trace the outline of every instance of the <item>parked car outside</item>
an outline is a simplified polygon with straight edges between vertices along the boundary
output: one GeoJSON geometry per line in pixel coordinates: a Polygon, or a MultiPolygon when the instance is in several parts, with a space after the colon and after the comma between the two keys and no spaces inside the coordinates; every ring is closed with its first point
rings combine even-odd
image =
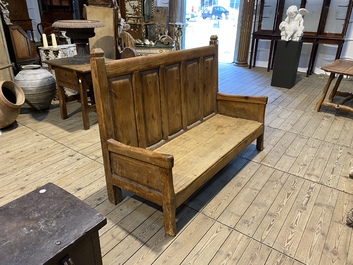
{"type": "Polygon", "coordinates": [[[191,13],[186,13],[186,20],[189,21],[195,21],[198,15],[198,13],[196,12],[189,12],[191,13]]]}
{"type": "Polygon", "coordinates": [[[202,13],[202,18],[204,19],[208,18],[215,19],[228,19],[229,15],[229,11],[225,8],[223,6],[219,6],[215,5],[216,6],[210,6],[204,9],[202,13]]]}

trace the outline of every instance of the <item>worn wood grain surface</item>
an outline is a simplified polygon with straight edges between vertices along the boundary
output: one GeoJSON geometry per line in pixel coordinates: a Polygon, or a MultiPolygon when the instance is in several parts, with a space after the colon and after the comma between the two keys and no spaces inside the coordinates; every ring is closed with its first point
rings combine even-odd
{"type": "MultiPolygon", "coordinates": [[[[352,142],[353,115],[323,107],[318,114],[314,109],[319,96],[327,80],[326,76],[314,75],[307,77],[303,74],[299,83],[289,90],[270,86],[271,73],[259,67],[248,69],[220,63],[220,91],[226,93],[247,92],[254,95],[266,94],[270,97],[266,115],[265,148],[261,153],[255,152],[255,144],[251,145],[221,171],[218,176],[178,209],[177,222],[178,235],[174,238],[165,236],[163,228],[163,214],[159,207],[129,193],[124,193],[124,201],[115,207],[107,199],[96,113],[90,113],[91,129],[86,132],[82,128],[81,112],[74,113],[68,120],[61,120],[58,103],[54,101],[49,111],[35,112],[24,106],[17,120],[17,125],[2,131],[0,138],[0,206],[46,183],[50,180],[86,202],[107,217],[108,224],[99,231],[104,264],[183,264],[195,262],[199,264],[289,264],[293,265],[308,264],[353,264],[353,244],[352,229],[345,225],[346,214],[353,206],[353,181],[348,176],[349,168],[353,165],[352,142]],[[237,222],[223,218],[231,212],[237,222]],[[326,128],[326,133],[320,128],[320,124],[326,128]]],[[[68,105],[70,112],[80,108],[80,104],[73,102],[68,105]]],[[[347,90],[352,88],[352,81],[348,80],[343,84],[347,90]]]]}

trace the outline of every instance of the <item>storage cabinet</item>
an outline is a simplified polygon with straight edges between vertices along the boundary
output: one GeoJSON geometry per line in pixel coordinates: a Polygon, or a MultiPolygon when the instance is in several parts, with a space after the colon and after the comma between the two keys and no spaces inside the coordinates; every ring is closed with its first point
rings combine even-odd
{"type": "Polygon", "coordinates": [[[299,8],[305,8],[310,12],[304,18],[304,23],[305,29],[302,39],[304,43],[311,43],[312,45],[307,71],[307,75],[312,74],[318,48],[320,44],[328,44],[337,45],[336,60],[340,57],[352,9],[353,0],[274,0],[258,0],[256,4],[254,24],[253,28],[251,49],[250,58],[250,67],[255,65],[259,40],[270,40],[270,47],[268,63],[268,71],[273,65],[273,58],[276,41],[280,39],[280,34],[279,25],[286,17],[286,11],[290,5],[295,5],[299,8]]]}
{"type": "Polygon", "coordinates": [[[52,23],[56,20],[61,19],[72,19],[73,17],[73,10],[72,1],[66,0],[42,0],[42,13],[43,11],[42,17],[42,21],[52,23]]]}
{"type": "Polygon", "coordinates": [[[1,18],[0,20],[0,54],[2,54],[2,56],[0,56],[0,80],[9,80],[13,81],[14,75],[13,71],[13,67],[11,63],[10,56],[8,52],[8,45],[6,41],[5,34],[3,28],[3,22],[1,18]]]}
{"type": "Polygon", "coordinates": [[[52,23],[58,20],[68,20],[76,18],[82,18],[83,10],[83,5],[88,3],[86,0],[41,0],[42,14],[42,21],[52,23]]]}

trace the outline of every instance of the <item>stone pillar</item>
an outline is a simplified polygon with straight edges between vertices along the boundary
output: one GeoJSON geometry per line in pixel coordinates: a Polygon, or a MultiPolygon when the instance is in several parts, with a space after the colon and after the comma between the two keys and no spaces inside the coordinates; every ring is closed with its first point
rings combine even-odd
{"type": "Polygon", "coordinates": [[[183,21],[184,5],[184,1],[182,0],[170,0],[169,3],[169,22],[172,23],[182,23],[183,21]]]}
{"type": "Polygon", "coordinates": [[[251,36],[253,19],[253,16],[255,0],[244,0],[243,3],[240,31],[239,38],[240,36],[239,42],[237,59],[236,64],[239,66],[244,66],[242,67],[248,66],[248,59],[251,36]]]}
{"type": "Polygon", "coordinates": [[[185,9],[184,0],[170,0],[169,3],[169,34],[168,34],[175,42],[175,46],[177,50],[181,48],[183,41],[184,18],[185,9]]]}

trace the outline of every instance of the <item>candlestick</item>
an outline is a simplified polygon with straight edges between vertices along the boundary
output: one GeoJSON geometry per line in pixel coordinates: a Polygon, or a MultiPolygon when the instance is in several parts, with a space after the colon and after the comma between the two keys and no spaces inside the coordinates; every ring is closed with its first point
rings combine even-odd
{"type": "Polygon", "coordinates": [[[55,35],[53,32],[51,35],[52,44],[53,48],[57,48],[57,44],[55,35]]]}
{"type": "Polygon", "coordinates": [[[42,34],[43,47],[46,48],[48,48],[48,43],[47,39],[46,34],[42,34]]]}

